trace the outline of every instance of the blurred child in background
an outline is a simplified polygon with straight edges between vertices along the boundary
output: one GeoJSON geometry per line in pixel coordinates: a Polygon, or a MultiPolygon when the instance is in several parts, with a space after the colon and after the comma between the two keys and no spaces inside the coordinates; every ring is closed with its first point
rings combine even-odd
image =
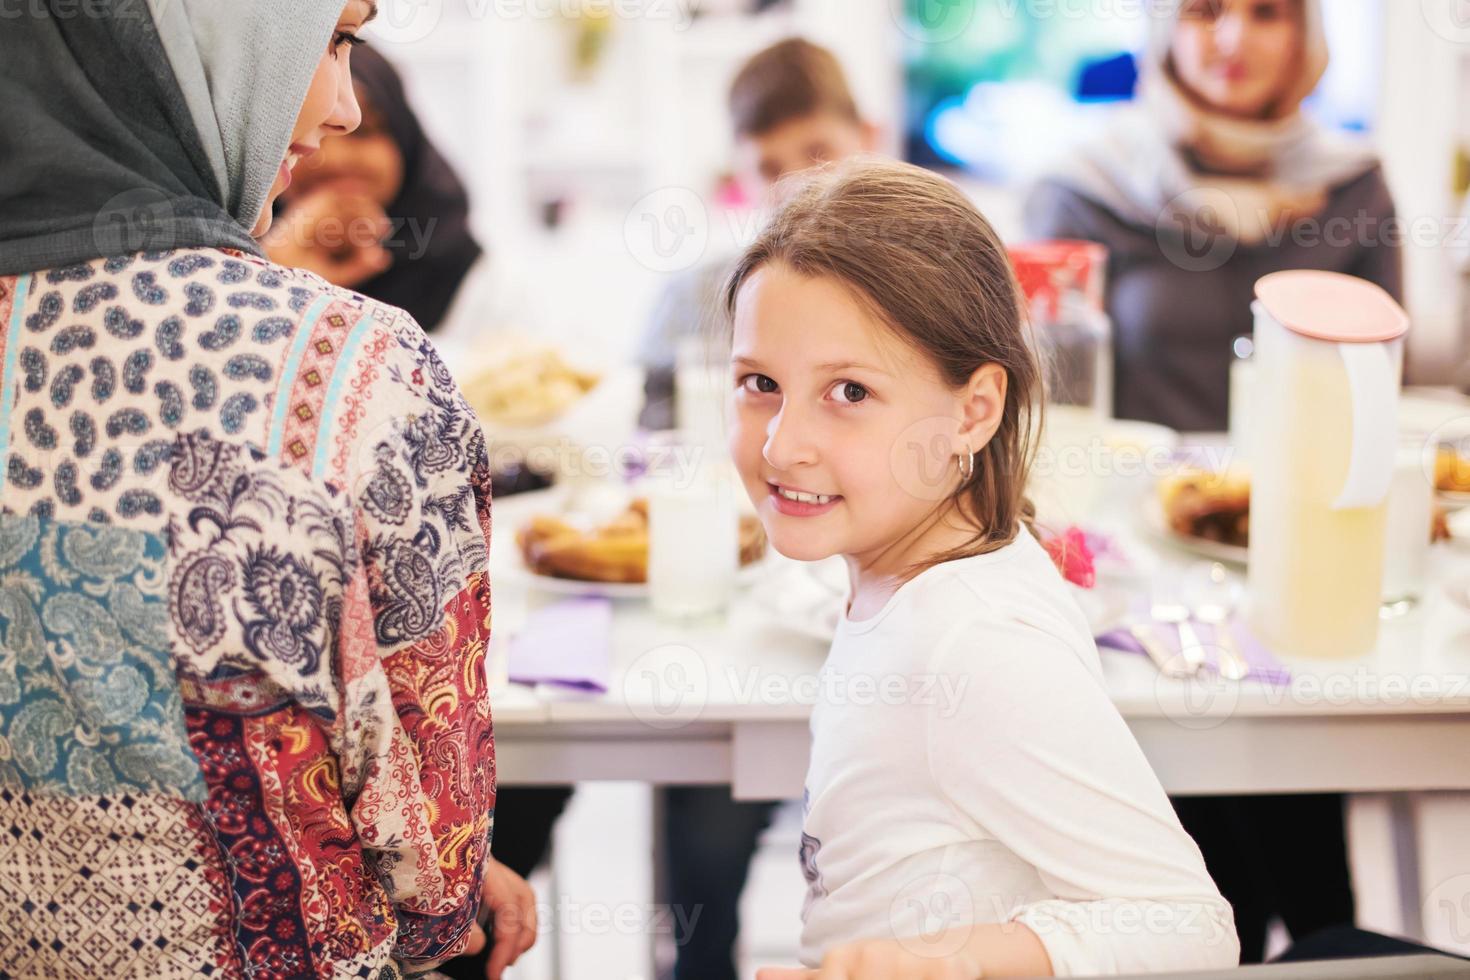
{"type": "MultiPolygon", "coordinates": [[[[750,197],[767,204],[776,182],[788,174],[876,149],[878,130],[862,118],[839,61],[829,50],[803,39],[791,37],[756,54],[736,73],[727,102],[735,141],[734,163],[737,180],[750,197]]],[[[686,914],[700,910],[676,951],[675,980],[735,980],[734,948],[739,932],[739,901],[757,845],[777,803],[733,801],[728,786],[697,786],[665,789],[663,828],[667,851],[668,901],[686,914]]],[[[734,257],[707,262],[671,280],[657,304],[639,348],[638,358],[646,373],[643,427],[664,430],[673,426],[675,358],[681,340],[711,335],[710,326],[721,317],[719,291],[734,257]]]]}
{"type": "MultiPolygon", "coordinates": [[[[739,70],[729,92],[728,109],[733,129],[735,176],[744,192],[763,205],[768,205],[772,188],[785,175],[878,149],[879,130],[861,116],[841,65],[831,51],[798,37],[781,41],[755,55],[739,70]]],[[[703,335],[718,313],[718,292],[733,257],[726,257],[708,262],[673,279],[663,291],[640,344],[638,358],[647,375],[644,426],[651,429],[669,428],[673,421],[674,358],[681,338],[703,335]]]]}

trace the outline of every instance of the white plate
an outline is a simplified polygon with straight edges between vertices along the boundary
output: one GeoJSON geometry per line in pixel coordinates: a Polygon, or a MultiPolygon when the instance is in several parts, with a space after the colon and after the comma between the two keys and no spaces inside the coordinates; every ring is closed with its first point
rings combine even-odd
{"type": "Polygon", "coordinates": [[[1143,500],[1143,518],[1145,526],[1158,537],[1184,550],[1202,557],[1234,565],[1245,566],[1248,560],[1248,548],[1183,534],[1176,531],[1168,524],[1162,505],[1155,496],[1151,495],[1143,500]]]}
{"type": "MultiPolygon", "coordinates": [[[[649,585],[645,583],[608,583],[547,576],[532,571],[520,562],[513,565],[512,576],[517,584],[545,593],[570,597],[602,597],[620,600],[647,600],[650,594],[649,585]]],[[[737,588],[746,588],[758,581],[767,570],[768,560],[763,558],[742,567],[737,571],[735,582],[737,588]]]]}
{"type": "Polygon", "coordinates": [[[831,643],[843,614],[848,587],[846,562],[836,555],[816,562],[799,562],[776,555],[771,561],[773,565],[772,574],[751,590],[750,599],[761,607],[782,628],[825,644],[831,643]]]}
{"type": "Polygon", "coordinates": [[[1134,420],[1108,419],[1102,423],[1103,438],[1108,447],[1115,451],[1126,449],[1141,452],[1173,451],[1180,444],[1179,432],[1159,424],[1134,420]]]}
{"type": "Polygon", "coordinates": [[[1400,396],[1397,412],[1401,430],[1413,432],[1438,432],[1454,435],[1470,434],[1470,399],[1445,389],[1422,389],[1406,388],[1400,396]]]}
{"type": "Polygon", "coordinates": [[[1470,492],[1456,491],[1436,491],[1436,501],[1448,511],[1456,512],[1470,507],[1470,492]]]}
{"type": "Polygon", "coordinates": [[[1446,522],[1450,536],[1449,543],[1453,546],[1463,549],[1470,549],[1470,507],[1452,511],[1447,515],[1446,522]]]}

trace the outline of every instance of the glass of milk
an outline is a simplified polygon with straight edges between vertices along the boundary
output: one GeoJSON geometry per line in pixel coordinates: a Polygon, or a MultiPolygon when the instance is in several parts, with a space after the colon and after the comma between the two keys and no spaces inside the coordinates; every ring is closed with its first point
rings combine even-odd
{"type": "Polygon", "coordinates": [[[1412,609],[1427,587],[1434,491],[1423,467],[1423,445],[1426,435],[1417,439],[1407,438],[1402,442],[1396,458],[1388,495],[1384,553],[1382,617],[1390,618],[1407,613],[1412,609]]]}
{"type": "Polygon", "coordinates": [[[724,457],[711,451],[701,438],[689,439],[678,433],[659,433],[650,444],[649,469],[642,482],[649,506],[649,556],[648,577],[651,607],[660,618],[679,620],[720,613],[727,607],[734,590],[739,551],[737,494],[740,490],[724,457]]]}

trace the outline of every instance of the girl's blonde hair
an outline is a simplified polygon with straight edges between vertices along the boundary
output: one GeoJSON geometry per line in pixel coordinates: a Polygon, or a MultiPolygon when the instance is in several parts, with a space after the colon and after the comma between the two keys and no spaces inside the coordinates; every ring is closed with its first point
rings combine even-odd
{"type": "Polygon", "coordinates": [[[722,296],[728,320],[733,318],[741,287],[761,267],[777,262],[802,275],[831,277],[845,285],[901,338],[931,360],[947,383],[957,388],[968,383],[974,371],[986,363],[1000,364],[1008,377],[1003,418],[992,439],[976,454],[973,474],[948,498],[977,521],[977,536],[965,546],[927,561],[921,567],[995,550],[1012,541],[1020,523],[1030,526],[1035,512],[1024,492],[1041,413],[1042,371],[1026,335],[1019,289],[1005,249],[989,223],[952,182],[912,165],[864,160],[797,176],[779,188],[783,201],[757,239],[745,250],[726,282],[722,296]]]}

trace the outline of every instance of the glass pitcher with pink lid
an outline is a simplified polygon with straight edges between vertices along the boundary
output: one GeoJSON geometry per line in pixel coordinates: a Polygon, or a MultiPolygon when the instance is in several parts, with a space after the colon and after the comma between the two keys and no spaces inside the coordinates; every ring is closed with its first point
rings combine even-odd
{"type": "Polygon", "coordinates": [[[1397,407],[1407,314],[1380,286],[1340,273],[1291,270],[1262,277],[1255,285],[1255,373],[1251,452],[1252,486],[1250,507],[1248,616],[1261,641],[1281,655],[1320,658],[1350,658],[1369,653],[1377,643],[1387,498],[1398,447],[1397,407]]]}

